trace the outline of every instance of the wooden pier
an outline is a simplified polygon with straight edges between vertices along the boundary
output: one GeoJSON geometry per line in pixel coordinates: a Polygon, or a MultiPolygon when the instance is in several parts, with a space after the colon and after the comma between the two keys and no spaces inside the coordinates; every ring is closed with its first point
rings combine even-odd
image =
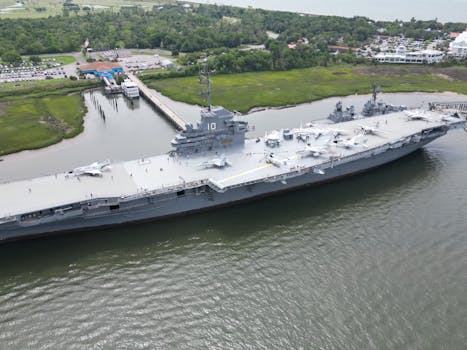
{"type": "Polygon", "coordinates": [[[160,100],[159,97],[140,80],[134,75],[128,73],[127,75],[129,79],[135,83],[138,87],[142,96],[150,103],[160,112],[179,130],[186,130],[186,121],[169,107],[160,100]]]}
{"type": "Polygon", "coordinates": [[[455,102],[433,102],[429,103],[429,106],[430,110],[443,110],[445,109],[450,110],[454,110],[462,112],[467,112],[467,101],[459,101],[455,102]]]}

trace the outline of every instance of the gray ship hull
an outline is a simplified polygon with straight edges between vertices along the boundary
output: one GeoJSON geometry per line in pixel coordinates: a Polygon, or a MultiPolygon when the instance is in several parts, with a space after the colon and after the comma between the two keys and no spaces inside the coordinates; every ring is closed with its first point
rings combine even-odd
{"type": "Polygon", "coordinates": [[[49,223],[47,218],[38,222],[17,221],[3,224],[0,234],[0,242],[20,239],[69,231],[75,231],[110,226],[119,224],[157,219],[178,215],[182,215],[217,207],[232,205],[237,203],[317,184],[328,182],[368,170],[396,160],[415,151],[444,134],[445,133],[434,135],[414,143],[410,143],[397,148],[388,148],[385,152],[341,164],[337,163],[322,173],[308,172],[285,180],[272,182],[260,182],[246,185],[219,192],[205,186],[167,194],[144,197],[121,203],[118,210],[109,211],[108,207],[87,212],[77,211],[58,220],[54,217],[49,223]]]}

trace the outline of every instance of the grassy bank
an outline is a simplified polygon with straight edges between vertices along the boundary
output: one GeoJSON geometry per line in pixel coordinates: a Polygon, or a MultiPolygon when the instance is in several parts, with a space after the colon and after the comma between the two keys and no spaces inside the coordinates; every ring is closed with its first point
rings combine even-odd
{"type": "MultiPolygon", "coordinates": [[[[229,109],[246,112],[255,107],[279,106],[290,105],[312,101],[334,96],[342,96],[354,94],[365,94],[370,92],[370,88],[373,84],[382,86],[384,92],[435,92],[450,91],[467,94],[467,68],[461,67],[451,67],[447,68],[416,66],[335,66],[333,67],[317,67],[279,72],[263,72],[213,76],[212,81],[213,90],[212,101],[214,105],[222,105],[229,109]]],[[[198,77],[175,78],[158,80],[147,76],[142,76],[143,81],[151,87],[161,92],[172,99],[193,104],[205,104],[200,94],[200,89],[198,77]]]]}
{"type": "Polygon", "coordinates": [[[83,129],[83,120],[86,110],[83,99],[80,93],[85,89],[100,85],[95,81],[74,81],[57,79],[52,81],[39,81],[31,83],[23,83],[18,87],[3,84],[0,88],[0,156],[22,150],[41,148],[58,142],[65,138],[69,138],[78,135],[83,129]]]}
{"type": "Polygon", "coordinates": [[[65,95],[70,93],[77,92],[90,88],[100,86],[100,81],[96,80],[79,80],[73,81],[69,79],[63,78],[62,79],[44,80],[22,82],[10,83],[0,83],[0,101],[12,99],[22,96],[25,98],[46,96],[51,95],[65,95]]]}

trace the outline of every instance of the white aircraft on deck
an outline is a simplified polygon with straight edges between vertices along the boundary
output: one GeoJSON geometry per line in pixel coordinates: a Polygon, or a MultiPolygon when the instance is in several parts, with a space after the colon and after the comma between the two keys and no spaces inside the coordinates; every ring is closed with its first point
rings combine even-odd
{"type": "Polygon", "coordinates": [[[274,153],[270,152],[272,153],[267,153],[265,154],[266,158],[265,159],[266,163],[271,164],[277,167],[280,167],[287,164],[287,163],[286,159],[282,159],[275,157],[274,153]]]}
{"type": "Polygon", "coordinates": [[[460,116],[456,113],[452,115],[446,115],[441,118],[442,121],[446,122],[450,122],[462,120],[458,117],[460,116]]]}
{"type": "Polygon", "coordinates": [[[362,146],[366,148],[368,147],[366,144],[367,139],[362,142],[357,141],[357,139],[362,135],[358,135],[350,139],[336,139],[333,141],[335,145],[348,149],[354,148],[354,147],[358,146],[362,146]]]}
{"type": "Polygon", "coordinates": [[[405,111],[407,118],[410,121],[422,120],[423,121],[431,122],[434,120],[428,116],[422,111],[417,111],[417,110],[415,111],[405,111]]]}
{"type": "Polygon", "coordinates": [[[384,132],[378,128],[378,124],[376,127],[366,126],[368,125],[359,124],[359,128],[357,130],[362,132],[365,135],[379,135],[384,132]]]}
{"type": "Polygon", "coordinates": [[[223,154],[218,157],[213,158],[209,160],[203,162],[198,165],[199,166],[207,169],[208,168],[223,168],[227,166],[231,166],[232,164],[227,158],[225,154],[223,154]]]}
{"type": "Polygon", "coordinates": [[[310,145],[306,145],[305,148],[296,152],[301,158],[310,157],[314,157],[316,158],[328,152],[328,149],[325,147],[315,147],[310,145]]]}
{"type": "Polygon", "coordinates": [[[76,168],[69,172],[71,174],[75,176],[87,175],[92,176],[103,176],[103,172],[109,170],[110,168],[110,160],[106,160],[99,162],[95,162],[89,165],[76,168]]]}
{"type": "Polygon", "coordinates": [[[332,128],[325,128],[309,127],[307,128],[302,128],[296,129],[295,128],[294,133],[298,139],[305,141],[311,136],[313,136],[317,140],[320,136],[331,135],[335,137],[349,133],[345,130],[338,129],[332,128]]]}

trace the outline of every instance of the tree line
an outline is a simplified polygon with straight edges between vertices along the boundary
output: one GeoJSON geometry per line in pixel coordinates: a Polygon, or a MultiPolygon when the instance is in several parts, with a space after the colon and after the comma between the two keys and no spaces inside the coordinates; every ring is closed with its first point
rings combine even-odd
{"type": "Polygon", "coordinates": [[[155,73],[146,73],[141,77],[144,80],[162,79],[172,77],[178,77],[198,75],[200,71],[206,69],[206,64],[214,73],[224,74],[239,73],[257,71],[276,71],[317,66],[326,66],[336,63],[346,63],[350,64],[365,63],[370,63],[367,59],[357,56],[350,52],[337,55],[330,54],[327,46],[321,45],[307,45],[299,46],[295,49],[291,49],[280,43],[274,42],[269,46],[269,50],[246,50],[222,48],[211,49],[201,52],[189,53],[178,58],[179,63],[184,66],[183,69],[163,71],[155,73]]]}
{"type": "MultiPolygon", "coordinates": [[[[80,50],[82,42],[87,38],[94,49],[133,48],[152,48],[161,47],[175,52],[195,52],[218,47],[234,48],[244,44],[265,44],[275,49],[273,42],[278,42],[280,46],[306,37],[314,50],[321,45],[336,44],[356,47],[367,41],[373,35],[381,33],[426,39],[437,38],[442,32],[461,31],[466,27],[466,23],[449,23],[443,24],[436,21],[410,21],[378,22],[362,17],[347,18],[332,16],[312,16],[293,13],[210,5],[193,5],[190,9],[179,5],[165,5],[148,11],[138,7],[122,8],[118,11],[86,12],[78,14],[67,13],[67,16],[57,16],[46,18],[22,19],[0,19],[0,56],[9,51],[15,51],[22,55],[30,55],[68,52],[80,50]],[[273,32],[279,35],[276,39],[271,39],[267,32],[273,32]]],[[[273,57],[272,65],[288,65],[289,56],[279,61],[273,57]]],[[[304,52],[298,51],[286,54],[299,61],[304,52]]]]}

